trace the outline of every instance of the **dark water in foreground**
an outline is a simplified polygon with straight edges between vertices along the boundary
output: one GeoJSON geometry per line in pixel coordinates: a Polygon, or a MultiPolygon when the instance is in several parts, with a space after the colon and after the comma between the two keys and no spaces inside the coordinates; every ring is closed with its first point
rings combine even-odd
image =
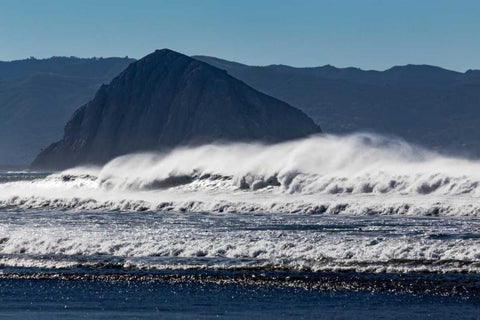
{"type": "Polygon", "coordinates": [[[478,298],[468,299],[430,295],[398,294],[382,292],[367,292],[310,290],[266,285],[203,283],[197,282],[139,281],[119,280],[115,281],[93,280],[23,279],[0,279],[0,319],[204,319],[363,319],[480,319],[480,302],[478,298]]]}

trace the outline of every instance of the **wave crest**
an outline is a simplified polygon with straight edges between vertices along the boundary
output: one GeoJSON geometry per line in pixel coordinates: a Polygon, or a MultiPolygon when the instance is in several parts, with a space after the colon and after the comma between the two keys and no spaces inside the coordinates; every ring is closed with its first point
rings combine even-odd
{"type": "Polygon", "coordinates": [[[181,148],[166,154],[136,154],[119,157],[100,168],[76,168],[31,181],[19,181],[0,184],[0,204],[23,207],[27,202],[32,206],[116,208],[130,207],[161,211],[167,208],[183,211],[212,210],[224,212],[220,207],[228,207],[228,211],[260,211],[323,213],[346,212],[356,214],[387,213],[426,214],[445,213],[465,215],[476,215],[479,209],[476,204],[479,195],[480,161],[443,156],[396,139],[369,134],[357,134],[348,136],[316,136],[300,140],[271,145],[251,144],[208,145],[192,148],[181,148]]]}
{"type": "MultiPolygon", "coordinates": [[[[360,134],[349,136],[321,136],[274,145],[246,144],[220,145],[208,145],[195,148],[178,149],[166,155],[152,154],[138,154],[119,157],[103,167],[99,173],[99,178],[103,185],[116,188],[132,189],[171,188],[202,181],[210,182],[230,180],[232,186],[242,190],[250,190],[254,191],[270,187],[279,187],[282,192],[306,194],[328,193],[332,194],[347,193],[376,193],[381,194],[393,192],[416,194],[429,194],[437,192],[444,194],[463,194],[476,191],[480,180],[480,163],[464,159],[444,157],[429,151],[410,145],[403,141],[370,134],[360,134]]],[[[224,183],[219,183],[218,190],[225,187],[224,183]]]]}

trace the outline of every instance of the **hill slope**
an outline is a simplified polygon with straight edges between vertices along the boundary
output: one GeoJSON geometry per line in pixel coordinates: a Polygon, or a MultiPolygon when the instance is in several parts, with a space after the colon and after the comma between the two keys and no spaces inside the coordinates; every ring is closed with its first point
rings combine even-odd
{"type": "Polygon", "coordinates": [[[453,152],[473,156],[480,156],[480,71],[455,72],[427,65],[410,65],[392,68],[385,71],[365,71],[355,68],[337,68],[330,66],[307,68],[297,68],[281,65],[275,65],[260,67],[250,66],[211,57],[197,56],[195,58],[223,69],[233,76],[245,82],[258,90],[287,102],[301,109],[316,121],[326,133],[346,133],[356,131],[369,131],[400,136],[410,141],[430,147],[442,152],[453,152]]]}
{"type": "Polygon", "coordinates": [[[78,106],[85,103],[93,97],[95,92],[101,84],[110,81],[113,76],[118,74],[133,60],[120,58],[95,59],[62,58],[53,58],[42,60],[31,59],[8,62],[0,62],[0,165],[29,165],[37,153],[49,143],[61,137],[64,124],[78,106]]]}
{"type": "Polygon", "coordinates": [[[38,73],[51,73],[64,75],[74,77],[111,79],[124,70],[127,65],[135,60],[127,57],[123,58],[114,57],[108,58],[87,58],[65,57],[53,57],[46,59],[37,59],[33,58],[22,60],[6,61],[0,61],[0,79],[16,78],[38,73]]]}
{"type": "Polygon", "coordinates": [[[155,52],[132,64],[109,84],[100,88],[94,99],[77,110],[66,126],[63,139],[49,147],[38,156],[32,166],[36,168],[60,169],[76,165],[90,163],[103,163],[119,155],[139,151],[162,150],[182,145],[198,144],[215,141],[248,141],[257,140],[273,142],[297,138],[320,132],[320,128],[302,112],[281,101],[256,91],[242,82],[230,76],[224,71],[174,51],[163,49],[155,52]]]}

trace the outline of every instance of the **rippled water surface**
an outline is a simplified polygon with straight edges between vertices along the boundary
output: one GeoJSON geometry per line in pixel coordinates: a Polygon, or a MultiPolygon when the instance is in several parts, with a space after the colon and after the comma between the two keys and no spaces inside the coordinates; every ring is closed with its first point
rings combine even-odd
{"type": "Polygon", "coordinates": [[[380,292],[325,291],[239,284],[224,284],[189,282],[181,283],[146,281],[115,281],[57,280],[53,279],[43,280],[3,279],[0,283],[0,318],[5,319],[202,319],[372,319],[372,317],[386,319],[479,319],[480,308],[477,301],[448,297],[396,294],[380,292]]]}

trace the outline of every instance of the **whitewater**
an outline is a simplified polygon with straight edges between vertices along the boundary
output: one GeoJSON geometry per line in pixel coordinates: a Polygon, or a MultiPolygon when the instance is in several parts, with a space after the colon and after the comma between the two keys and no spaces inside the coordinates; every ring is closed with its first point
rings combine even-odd
{"type": "MultiPolygon", "coordinates": [[[[119,157],[101,167],[75,168],[36,179],[34,175],[30,181],[12,181],[12,175],[3,177],[4,183],[0,185],[0,206],[7,208],[42,208],[82,210],[153,211],[232,213],[253,212],[370,215],[374,214],[456,216],[478,216],[480,212],[480,161],[443,156],[399,140],[370,134],[357,134],[348,136],[316,136],[300,140],[273,145],[250,144],[208,145],[192,148],[181,148],[166,154],[136,154],[119,157]]],[[[21,174],[16,178],[26,180],[21,174]]]]}
{"type": "Polygon", "coordinates": [[[251,144],[218,144],[180,148],[168,153],[146,153],[121,156],[100,167],[80,167],[53,173],[7,172],[0,175],[0,274],[35,272],[39,270],[74,270],[85,273],[100,269],[115,273],[121,270],[142,270],[150,273],[156,270],[260,270],[302,272],[326,272],[468,274],[480,274],[480,161],[444,156],[397,139],[368,134],[357,134],[346,136],[323,135],[273,145],[251,144]]]}

